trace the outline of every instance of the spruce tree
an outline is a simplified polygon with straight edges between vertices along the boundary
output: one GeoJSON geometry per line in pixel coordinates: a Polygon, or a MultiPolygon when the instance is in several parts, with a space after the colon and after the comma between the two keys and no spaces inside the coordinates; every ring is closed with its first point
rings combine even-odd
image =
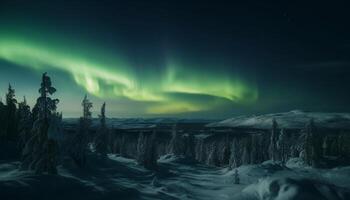
{"type": "Polygon", "coordinates": [[[58,114],[56,111],[57,105],[59,101],[58,99],[51,99],[50,96],[54,94],[56,90],[52,85],[50,77],[45,72],[42,76],[41,86],[39,90],[40,96],[37,100],[34,110],[37,112],[33,115],[34,119],[34,123],[31,132],[31,138],[27,141],[22,154],[23,154],[22,169],[26,169],[33,170],[39,174],[44,173],[53,174],[57,174],[56,164],[57,166],[56,157],[58,151],[58,147],[57,142],[49,133],[49,129],[52,122],[52,118],[57,116],[58,114]]]}
{"type": "Polygon", "coordinates": [[[18,105],[18,115],[17,113],[19,120],[18,128],[19,138],[19,147],[22,148],[23,148],[26,143],[29,139],[31,135],[31,130],[33,123],[32,115],[30,110],[30,106],[26,104],[28,103],[27,102],[25,97],[25,95],[22,103],[21,101],[18,105]]]}
{"type": "Polygon", "coordinates": [[[210,146],[210,151],[208,156],[207,163],[208,165],[217,166],[219,165],[220,161],[218,153],[218,148],[219,148],[217,143],[215,142],[213,142],[210,146]]]}
{"type": "Polygon", "coordinates": [[[195,159],[195,147],[196,145],[195,138],[194,134],[191,133],[190,132],[186,138],[185,152],[185,156],[191,159],[195,159]]]}
{"type": "Polygon", "coordinates": [[[169,148],[169,152],[175,155],[183,155],[185,153],[184,150],[184,142],[182,137],[178,131],[177,130],[177,126],[175,123],[172,128],[172,138],[170,142],[169,148]]]}
{"type": "Polygon", "coordinates": [[[273,117],[272,122],[272,127],[270,140],[269,151],[270,157],[273,161],[277,161],[278,159],[277,145],[278,135],[278,125],[275,119],[273,117]]]}
{"type": "Polygon", "coordinates": [[[238,167],[242,165],[242,159],[243,155],[242,154],[243,150],[240,146],[239,144],[239,140],[236,138],[235,137],[232,143],[231,148],[231,149],[229,165],[231,169],[238,167]]]}
{"type": "Polygon", "coordinates": [[[97,132],[97,134],[94,143],[96,152],[100,154],[101,156],[106,157],[107,155],[108,145],[107,147],[108,139],[108,135],[109,131],[106,124],[105,108],[106,104],[104,102],[101,108],[101,114],[99,115],[100,121],[100,126],[97,132]]]}
{"type": "Polygon", "coordinates": [[[0,143],[3,140],[6,134],[7,123],[7,119],[5,115],[6,115],[6,107],[2,101],[1,99],[0,101],[0,121],[2,122],[0,126],[0,143]]]}
{"type": "Polygon", "coordinates": [[[156,149],[156,133],[155,131],[152,133],[148,133],[140,132],[139,135],[137,147],[137,162],[141,165],[150,170],[155,170],[158,168],[157,163],[157,158],[158,160],[156,149]]]}
{"type": "Polygon", "coordinates": [[[239,176],[238,169],[235,169],[234,178],[234,184],[240,184],[240,180],[239,176]]]}
{"type": "Polygon", "coordinates": [[[225,166],[229,165],[231,154],[230,156],[231,152],[231,148],[229,140],[229,138],[228,134],[226,134],[225,139],[223,142],[223,147],[220,153],[222,155],[218,156],[220,157],[220,164],[221,166],[225,166]]]}
{"type": "Polygon", "coordinates": [[[279,137],[277,144],[278,149],[280,154],[281,161],[283,165],[286,163],[289,155],[288,140],[286,132],[284,129],[281,129],[279,137]]]}
{"type": "Polygon", "coordinates": [[[88,149],[89,135],[89,130],[92,123],[92,114],[91,112],[92,104],[87,97],[87,95],[86,94],[82,102],[83,111],[83,115],[79,120],[79,126],[76,134],[72,141],[71,147],[70,154],[72,158],[79,168],[80,167],[84,167],[86,164],[86,154],[88,149]]]}
{"type": "Polygon", "coordinates": [[[322,144],[319,139],[316,135],[316,128],[313,118],[312,120],[311,118],[306,127],[305,148],[305,162],[313,167],[318,167],[320,162],[322,151],[322,144]]]}
{"type": "Polygon", "coordinates": [[[17,114],[16,116],[17,109],[16,104],[17,106],[17,101],[15,98],[15,91],[12,87],[11,84],[9,84],[8,89],[8,91],[6,95],[6,111],[7,125],[5,138],[8,140],[15,140],[18,138],[17,129],[17,114]]]}

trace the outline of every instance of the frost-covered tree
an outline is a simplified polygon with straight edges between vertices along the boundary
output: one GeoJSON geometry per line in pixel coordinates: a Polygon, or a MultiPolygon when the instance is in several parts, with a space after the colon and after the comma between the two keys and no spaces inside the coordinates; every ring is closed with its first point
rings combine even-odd
{"type": "Polygon", "coordinates": [[[25,96],[24,97],[23,101],[18,104],[18,110],[17,114],[19,119],[18,127],[19,139],[19,145],[21,149],[23,148],[26,143],[29,139],[31,135],[31,131],[33,123],[33,119],[32,116],[30,109],[30,107],[27,103],[25,96]]]}
{"type": "Polygon", "coordinates": [[[220,162],[218,154],[218,143],[214,142],[210,145],[209,153],[208,157],[207,162],[208,165],[217,166],[218,166],[220,162]]]}
{"type": "Polygon", "coordinates": [[[236,138],[235,137],[232,143],[231,148],[230,160],[229,165],[231,169],[241,166],[242,162],[242,150],[239,145],[239,140],[236,138]]]}
{"type": "Polygon", "coordinates": [[[240,184],[240,180],[239,176],[238,169],[235,169],[234,178],[234,184],[240,184]]]}
{"type": "Polygon", "coordinates": [[[58,151],[57,146],[58,148],[57,142],[52,134],[49,130],[53,125],[53,120],[58,114],[56,111],[57,105],[59,101],[58,99],[52,99],[49,97],[57,91],[52,85],[50,77],[45,72],[42,76],[41,86],[39,90],[40,96],[37,100],[35,107],[36,115],[34,115],[34,123],[31,132],[31,138],[27,141],[22,153],[23,155],[22,165],[22,169],[35,170],[36,173],[42,173],[57,174],[56,164],[57,166],[56,156],[58,151]]]}
{"type": "Polygon", "coordinates": [[[195,158],[195,139],[194,134],[188,134],[187,138],[186,136],[185,155],[187,157],[193,159],[195,158]]]}
{"type": "Polygon", "coordinates": [[[289,156],[289,150],[288,146],[289,146],[288,142],[288,138],[285,130],[283,129],[281,129],[279,137],[277,143],[277,147],[280,154],[280,156],[279,156],[283,165],[286,163],[289,156]]]}
{"type": "Polygon", "coordinates": [[[225,137],[225,141],[224,139],[223,143],[220,153],[219,157],[220,161],[220,165],[222,166],[226,166],[229,165],[231,153],[231,146],[229,140],[229,138],[228,133],[225,137]]]}
{"type": "Polygon", "coordinates": [[[169,147],[170,151],[169,152],[175,155],[183,155],[184,153],[184,142],[182,137],[178,131],[177,132],[177,128],[176,123],[172,128],[172,140],[171,138],[169,147]]]}
{"type": "Polygon", "coordinates": [[[6,134],[7,124],[6,111],[6,107],[2,101],[1,99],[0,101],[0,121],[2,122],[0,126],[0,141],[3,140],[6,134]]]}
{"type": "Polygon", "coordinates": [[[12,87],[11,84],[9,84],[8,89],[8,91],[6,95],[6,111],[7,125],[5,138],[9,140],[15,140],[18,138],[17,125],[18,120],[17,119],[17,114],[16,116],[17,109],[16,104],[17,106],[17,101],[15,98],[15,91],[12,87]]]}
{"type": "Polygon", "coordinates": [[[322,154],[323,156],[327,156],[328,155],[329,143],[329,136],[325,136],[323,140],[322,147],[322,154]]]}
{"type": "Polygon", "coordinates": [[[316,135],[316,129],[313,118],[312,120],[311,118],[310,120],[306,126],[306,130],[305,145],[305,159],[306,163],[314,167],[318,167],[321,158],[322,150],[322,143],[321,143],[319,138],[316,135]]]}
{"type": "Polygon", "coordinates": [[[79,168],[80,167],[84,167],[86,164],[86,154],[88,149],[89,135],[89,130],[92,123],[92,114],[91,112],[92,104],[87,97],[87,95],[86,94],[82,102],[83,111],[83,115],[79,120],[79,126],[76,134],[72,141],[70,152],[70,154],[72,158],[79,168]]]}
{"type": "Polygon", "coordinates": [[[101,114],[99,115],[100,121],[100,126],[98,130],[97,129],[97,134],[94,140],[94,144],[96,152],[100,154],[101,156],[105,157],[107,156],[108,144],[108,137],[109,131],[106,124],[105,108],[106,104],[104,102],[101,108],[101,114]]]}
{"type": "Polygon", "coordinates": [[[251,143],[251,139],[252,138],[249,137],[245,138],[243,143],[244,147],[243,145],[242,160],[242,164],[250,164],[252,163],[251,154],[252,147],[251,143]]]}
{"type": "Polygon", "coordinates": [[[156,150],[156,132],[154,131],[153,133],[149,134],[142,132],[140,132],[138,140],[137,149],[137,162],[141,165],[145,167],[146,169],[155,170],[157,169],[157,160],[158,158],[156,150]]]}
{"type": "Polygon", "coordinates": [[[278,159],[277,143],[278,137],[278,125],[275,119],[273,119],[272,122],[272,127],[270,140],[269,151],[270,157],[273,161],[277,161],[278,159]]]}

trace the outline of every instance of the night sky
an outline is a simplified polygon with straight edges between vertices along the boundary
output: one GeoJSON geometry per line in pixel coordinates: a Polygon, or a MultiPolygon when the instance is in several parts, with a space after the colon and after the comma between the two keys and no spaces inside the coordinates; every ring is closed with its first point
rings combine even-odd
{"type": "Polygon", "coordinates": [[[345,1],[304,1],[299,4],[294,1],[278,1],[271,3],[264,1],[249,1],[245,4],[223,3],[217,0],[211,3],[184,1],[72,1],[68,3],[63,1],[0,1],[0,94],[4,98],[9,81],[13,86],[20,101],[24,94],[32,106],[39,94],[40,77],[43,72],[48,72],[58,92],[53,96],[61,100],[58,107],[65,117],[77,117],[81,115],[81,101],[86,93],[94,104],[94,115],[97,116],[99,108],[103,102],[107,101],[107,113],[109,117],[154,117],[223,118],[246,114],[257,114],[273,112],[282,112],[297,109],[309,111],[342,112],[350,112],[350,13],[345,1]]]}

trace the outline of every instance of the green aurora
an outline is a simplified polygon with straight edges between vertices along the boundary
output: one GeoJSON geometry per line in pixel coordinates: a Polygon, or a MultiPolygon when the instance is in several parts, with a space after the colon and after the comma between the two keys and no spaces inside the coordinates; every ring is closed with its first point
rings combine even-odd
{"type": "Polygon", "coordinates": [[[202,67],[201,65],[188,62],[180,62],[179,59],[169,57],[166,61],[165,66],[161,66],[161,70],[155,70],[151,67],[146,67],[142,69],[143,74],[139,72],[140,68],[134,66],[121,54],[108,54],[104,51],[100,53],[94,48],[86,50],[85,46],[80,48],[66,41],[53,40],[49,43],[36,40],[31,38],[2,35],[0,41],[0,59],[41,73],[48,70],[57,70],[68,74],[76,84],[83,88],[88,93],[101,99],[125,99],[136,102],[143,102],[148,106],[139,114],[160,114],[162,115],[206,111],[233,104],[239,104],[246,105],[255,102],[258,98],[258,90],[254,85],[230,73],[224,71],[216,70],[219,67],[202,67]]]}

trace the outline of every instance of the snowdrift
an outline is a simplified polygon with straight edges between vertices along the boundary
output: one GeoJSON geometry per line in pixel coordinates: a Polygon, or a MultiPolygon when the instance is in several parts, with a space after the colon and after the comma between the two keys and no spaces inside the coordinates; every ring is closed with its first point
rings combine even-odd
{"type": "Polygon", "coordinates": [[[261,180],[257,183],[249,186],[242,191],[235,199],[240,200],[345,200],[350,199],[350,193],[346,190],[342,188],[337,187],[331,184],[325,183],[310,179],[304,179],[282,178],[267,178],[261,180]]]}

